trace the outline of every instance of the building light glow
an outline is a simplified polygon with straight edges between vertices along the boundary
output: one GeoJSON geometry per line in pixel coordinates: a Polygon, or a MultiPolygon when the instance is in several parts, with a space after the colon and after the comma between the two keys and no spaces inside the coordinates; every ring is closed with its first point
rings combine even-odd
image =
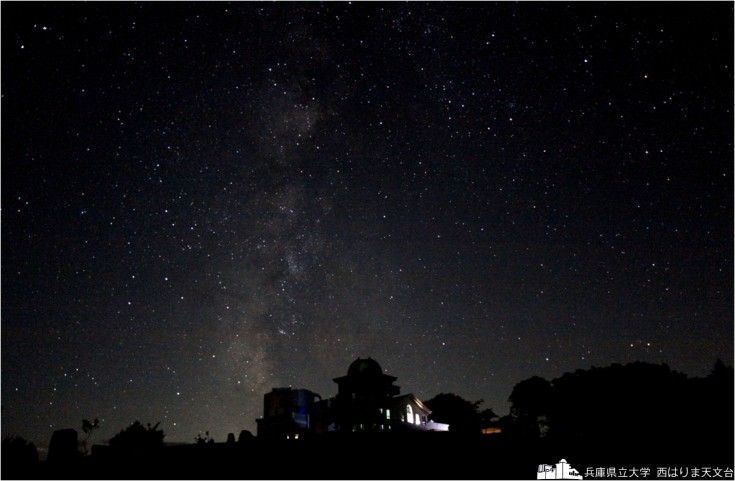
{"type": "Polygon", "coordinates": [[[497,434],[502,432],[500,428],[496,427],[486,427],[481,430],[482,434],[497,434]]]}

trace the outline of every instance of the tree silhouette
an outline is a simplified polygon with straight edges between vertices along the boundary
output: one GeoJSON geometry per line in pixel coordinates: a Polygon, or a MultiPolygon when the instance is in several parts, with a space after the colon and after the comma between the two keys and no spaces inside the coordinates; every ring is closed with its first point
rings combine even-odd
{"type": "Polygon", "coordinates": [[[725,383],[723,384],[732,383],[734,375],[734,371],[733,367],[726,366],[722,360],[718,358],[715,363],[711,372],[707,378],[717,383],[725,383]]]}
{"type": "Polygon", "coordinates": [[[159,448],[163,446],[164,432],[158,429],[160,423],[156,423],[153,427],[149,422],[145,427],[137,419],[134,423],[121,431],[111,439],[109,443],[111,447],[120,449],[131,450],[147,450],[159,448]]]}
{"type": "Polygon", "coordinates": [[[688,378],[684,374],[671,370],[667,365],[638,362],[566,373],[550,382],[538,377],[534,377],[521,382],[515,386],[509,400],[512,404],[510,417],[502,420],[504,433],[525,438],[541,438],[545,433],[556,448],[581,453],[587,450],[615,449],[622,455],[634,456],[654,447],[667,455],[721,457],[732,457],[733,447],[732,429],[733,421],[733,370],[718,360],[709,376],[702,378],[688,378]]]}
{"type": "Polygon", "coordinates": [[[513,421],[513,434],[525,438],[536,438],[546,434],[548,427],[548,420],[547,416],[552,402],[552,393],[551,384],[546,380],[538,376],[534,376],[517,384],[513,389],[509,399],[511,403],[511,414],[513,421]]]}
{"type": "Polygon", "coordinates": [[[195,441],[197,445],[212,444],[214,444],[214,440],[210,435],[209,431],[205,431],[205,435],[203,437],[201,433],[200,433],[195,437],[195,441]]]}
{"type": "Polygon", "coordinates": [[[433,398],[425,402],[426,406],[432,411],[431,417],[434,421],[449,424],[449,431],[467,433],[478,433],[480,429],[480,424],[481,420],[478,410],[483,400],[472,402],[452,393],[440,393],[433,398]]]}
{"type": "Polygon", "coordinates": [[[9,436],[2,439],[2,449],[3,471],[2,478],[15,477],[25,477],[29,476],[29,470],[33,469],[38,463],[38,454],[36,446],[34,444],[19,436],[9,436]]]}
{"type": "Polygon", "coordinates": [[[82,443],[83,450],[85,454],[88,454],[88,444],[90,439],[92,435],[99,427],[100,423],[98,418],[96,418],[92,421],[85,419],[83,419],[82,424],[82,429],[86,436],[82,443]]]}
{"type": "Polygon", "coordinates": [[[514,416],[534,418],[548,413],[551,400],[551,386],[548,381],[538,376],[534,376],[517,384],[513,389],[509,399],[512,404],[511,412],[514,416]]]}

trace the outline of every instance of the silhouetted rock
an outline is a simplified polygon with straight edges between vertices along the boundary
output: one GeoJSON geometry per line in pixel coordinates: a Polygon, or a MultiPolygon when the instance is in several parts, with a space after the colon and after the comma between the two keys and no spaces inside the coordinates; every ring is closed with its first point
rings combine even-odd
{"type": "Polygon", "coordinates": [[[52,464],[70,464],[78,461],[81,456],[78,447],[78,434],[75,429],[69,428],[54,431],[50,440],[47,461],[52,464]]]}
{"type": "Polygon", "coordinates": [[[254,440],[255,438],[253,434],[248,430],[242,430],[239,434],[237,442],[239,443],[243,443],[254,440]]]}

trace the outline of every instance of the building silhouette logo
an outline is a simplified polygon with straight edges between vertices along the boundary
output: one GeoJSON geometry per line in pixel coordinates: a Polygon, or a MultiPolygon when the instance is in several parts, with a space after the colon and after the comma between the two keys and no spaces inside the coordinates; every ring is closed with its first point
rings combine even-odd
{"type": "Polygon", "coordinates": [[[540,464],[537,471],[537,479],[563,479],[574,480],[583,479],[579,472],[568,464],[565,459],[562,459],[554,465],[540,464]]]}

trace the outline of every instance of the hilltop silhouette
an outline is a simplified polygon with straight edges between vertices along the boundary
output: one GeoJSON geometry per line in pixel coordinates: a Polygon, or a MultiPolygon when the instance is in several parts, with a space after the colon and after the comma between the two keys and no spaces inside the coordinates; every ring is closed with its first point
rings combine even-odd
{"type": "MultiPolygon", "coordinates": [[[[104,444],[95,444],[87,456],[74,428],[54,432],[46,461],[40,462],[34,445],[16,436],[3,439],[2,477],[25,478],[427,478],[532,478],[539,463],[565,458],[584,473],[584,466],[608,465],[679,466],[733,466],[733,369],[718,361],[708,377],[690,378],[663,365],[636,363],[575,371],[549,381],[535,376],[517,383],[510,395],[511,412],[499,419],[490,408],[481,410],[482,400],[468,401],[453,393],[441,393],[424,403],[433,418],[426,421],[449,424],[446,432],[427,429],[302,431],[301,438],[274,436],[273,426],[258,438],[247,431],[228,435],[226,442],[216,442],[207,434],[198,436],[191,444],[171,446],[164,443],[165,433],[156,425],[134,422],[104,444]]],[[[341,419],[357,419],[342,404],[341,419]]],[[[393,399],[399,392],[391,387],[385,400],[393,399]]],[[[91,422],[85,421],[82,428],[89,434],[91,422]]],[[[284,433],[293,427],[287,424],[284,433]]]]}

